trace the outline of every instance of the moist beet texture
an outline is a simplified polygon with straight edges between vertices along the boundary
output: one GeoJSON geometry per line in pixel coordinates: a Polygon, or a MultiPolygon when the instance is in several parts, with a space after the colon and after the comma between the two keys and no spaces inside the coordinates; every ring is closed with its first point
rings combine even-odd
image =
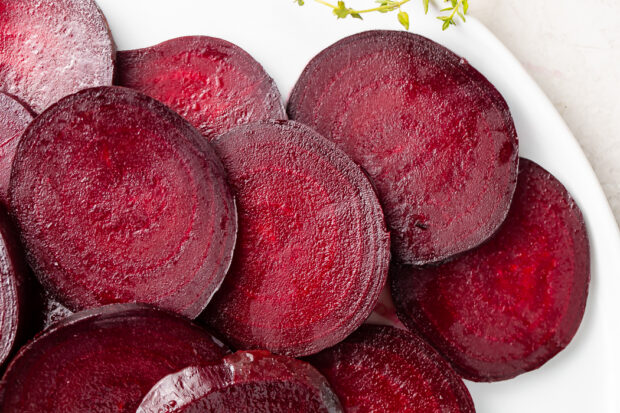
{"type": "Polygon", "coordinates": [[[0,321],[0,369],[15,346],[25,340],[32,329],[38,309],[36,303],[32,299],[35,295],[34,285],[31,280],[23,253],[16,234],[4,207],[0,205],[0,263],[0,321]]]}
{"type": "Polygon", "coordinates": [[[259,350],[260,351],[241,351],[224,358],[221,364],[203,367],[189,367],[177,373],[167,376],[155,385],[142,401],[136,413],[168,412],[173,413],[216,413],[241,412],[264,413],[313,412],[333,413],[342,412],[339,402],[325,378],[309,364],[305,362],[259,350]]]}
{"type": "Polygon", "coordinates": [[[287,119],[280,94],[274,82],[265,71],[261,65],[242,49],[231,43],[217,38],[202,36],[193,36],[173,39],[148,48],[118,52],[116,84],[133,88],[162,101],[187,119],[202,132],[205,137],[212,139],[237,125],[268,119],[287,119]]]}
{"type": "Polygon", "coordinates": [[[308,64],[294,88],[288,104],[290,118],[309,125],[334,142],[367,171],[377,189],[391,234],[394,255],[399,261],[414,264],[436,262],[476,246],[492,235],[506,216],[516,183],[518,142],[509,109],[499,92],[478,72],[463,59],[427,38],[401,31],[369,31],[346,38],[325,49],[308,64]]]}
{"type": "Polygon", "coordinates": [[[207,308],[205,316],[208,323],[237,348],[262,348],[277,353],[295,356],[312,354],[341,341],[364,321],[372,311],[386,278],[386,268],[389,264],[389,237],[386,231],[381,208],[370,183],[359,167],[331,143],[306,126],[294,122],[272,121],[238,127],[215,140],[214,145],[226,169],[238,203],[240,231],[232,266],[220,290],[207,308]]]}
{"type": "Polygon", "coordinates": [[[156,382],[166,375],[191,365],[217,363],[226,352],[207,332],[181,317],[145,305],[131,304],[117,304],[73,314],[46,331],[21,350],[9,366],[3,378],[4,394],[0,400],[0,412],[50,412],[135,412],[142,398],[156,382]]]}
{"type": "Polygon", "coordinates": [[[0,202],[6,204],[12,161],[21,135],[33,118],[28,109],[23,105],[12,97],[4,93],[0,92],[0,202]]]}
{"type": "Polygon", "coordinates": [[[391,287],[399,317],[409,328],[420,333],[447,358],[463,377],[476,381],[493,381],[507,379],[539,367],[568,345],[578,328],[584,313],[590,275],[589,245],[584,220],[578,207],[560,182],[531,160],[521,159],[518,182],[513,203],[507,219],[495,236],[482,246],[444,265],[424,268],[396,267],[392,275],[391,287]]]}
{"type": "Polygon", "coordinates": [[[0,89],[19,97],[37,113],[41,112],[53,103],[63,97],[88,87],[111,85],[113,80],[115,49],[105,18],[92,0],[60,0],[52,1],[30,0],[0,0],[0,89]]]}
{"type": "Polygon", "coordinates": [[[222,281],[231,259],[236,233],[236,214],[233,197],[226,182],[224,170],[214,151],[195,128],[158,101],[127,88],[103,87],[85,90],[63,99],[35,119],[23,134],[13,165],[10,187],[10,203],[31,265],[43,286],[61,303],[73,311],[115,302],[145,302],[178,312],[192,318],[200,313],[222,281]]]}
{"type": "Polygon", "coordinates": [[[441,357],[436,351],[417,336],[407,331],[387,326],[363,325],[359,330],[337,345],[309,358],[310,362],[327,378],[343,406],[346,412],[369,413],[374,412],[429,413],[434,412],[471,413],[475,411],[469,392],[460,378],[441,357]]]}

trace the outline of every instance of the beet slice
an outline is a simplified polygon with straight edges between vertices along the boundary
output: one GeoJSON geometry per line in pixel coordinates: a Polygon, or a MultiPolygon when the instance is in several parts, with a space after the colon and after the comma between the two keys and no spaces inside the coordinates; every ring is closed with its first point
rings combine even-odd
{"type": "Polygon", "coordinates": [[[306,126],[288,121],[268,121],[239,127],[219,137],[213,143],[223,162],[237,198],[240,224],[239,238],[230,272],[205,313],[207,322],[237,348],[253,349],[260,348],[292,356],[308,355],[341,341],[364,321],[372,311],[386,279],[386,270],[389,265],[389,236],[386,231],[381,208],[370,183],[359,167],[331,143],[306,126]]]}
{"type": "Polygon", "coordinates": [[[116,304],[74,314],[49,329],[21,350],[9,366],[3,378],[4,394],[0,402],[0,411],[5,412],[135,412],[142,398],[156,382],[166,375],[191,365],[219,362],[226,351],[209,333],[182,317],[144,305],[134,304],[116,304]]]}
{"type": "Polygon", "coordinates": [[[284,356],[275,355],[263,350],[241,351],[224,358],[221,364],[203,367],[188,367],[177,373],[169,375],[156,384],[145,397],[136,413],[165,412],[171,413],[234,412],[271,413],[305,412],[310,413],[318,412],[331,413],[342,412],[339,401],[331,389],[326,379],[308,363],[284,356]]]}
{"type": "Polygon", "coordinates": [[[232,194],[226,182],[224,169],[212,148],[191,125],[160,102],[130,89],[117,87],[103,87],[84,90],[63,99],[35,119],[23,134],[14,162],[10,186],[10,201],[30,263],[41,283],[60,302],[73,311],[115,302],[145,302],[178,312],[193,319],[202,311],[221,282],[230,263],[236,235],[236,214],[232,194]]]}
{"type": "Polygon", "coordinates": [[[411,33],[399,31],[368,31],[341,40],[323,51],[308,64],[294,88],[288,104],[290,118],[309,125],[334,142],[366,170],[377,188],[392,236],[394,256],[402,262],[417,264],[436,262],[476,246],[492,235],[505,218],[516,185],[518,140],[509,110],[503,98],[489,82],[463,59],[433,41],[411,33]]]}
{"type": "Polygon", "coordinates": [[[578,328],[584,314],[590,275],[589,245],[585,225],[580,210],[562,184],[549,173],[532,161],[521,159],[517,187],[512,207],[504,224],[493,238],[478,248],[444,265],[424,268],[397,267],[392,273],[391,288],[398,315],[405,325],[421,334],[447,358],[461,375],[473,381],[493,381],[507,379],[539,367],[568,345],[578,328]]]}
{"type": "Polygon", "coordinates": [[[202,132],[205,137],[212,139],[237,125],[268,119],[287,119],[280,94],[274,82],[259,63],[241,48],[222,39],[204,36],[191,36],[173,39],[148,48],[118,52],[116,84],[133,88],[162,101],[187,119],[202,132]]]}
{"type": "Polygon", "coordinates": [[[15,152],[20,136],[32,120],[32,116],[28,109],[19,102],[7,94],[0,92],[0,202],[6,203],[11,167],[15,152]]]}
{"type": "Polygon", "coordinates": [[[19,97],[37,113],[41,112],[53,103],[63,97],[88,87],[111,85],[113,80],[115,49],[105,18],[94,2],[90,0],[60,0],[54,1],[26,0],[14,1],[0,0],[0,89],[19,97]]]}
{"type": "Polygon", "coordinates": [[[38,303],[33,298],[35,294],[34,286],[30,279],[30,275],[16,234],[4,206],[0,206],[0,260],[2,264],[0,268],[0,366],[1,368],[14,347],[26,338],[34,326],[35,317],[38,312],[36,308],[38,303]]]}
{"type": "Polygon", "coordinates": [[[382,326],[366,324],[342,342],[309,358],[310,362],[328,379],[346,412],[381,412],[422,413],[429,412],[473,413],[475,409],[469,392],[460,378],[441,357],[436,351],[417,336],[407,331],[388,326],[382,326]]]}

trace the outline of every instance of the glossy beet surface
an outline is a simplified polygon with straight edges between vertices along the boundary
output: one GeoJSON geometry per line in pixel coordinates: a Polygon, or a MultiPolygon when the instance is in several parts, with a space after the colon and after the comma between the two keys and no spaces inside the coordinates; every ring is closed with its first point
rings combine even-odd
{"type": "Polygon", "coordinates": [[[246,52],[237,46],[221,39],[204,36],[193,36],[173,39],[148,48],[118,52],[116,84],[133,88],[162,101],[187,119],[202,132],[205,137],[211,139],[237,125],[266,119],[287,119],[280,95],[275,84],[259,63],[246,52]]]}
{"type": "Polygon", "coordinates": [[[143,305],[131,304],[117,304],[75,314],[48,329],[20,351],[9,367],[3,378],[4,394],[0,402],[0,411],[29,413],[78,412],[135,412],[142,398],[156,382],[166,375],[191,365],[219,362],[225,351],[207,332],[181,317],[143,305]]]}
{"type": "Polygon", "coordinates": [[[392,236],[393,252],[399,261],[417,264],[436,262],[476,246],[492,235],[505,218],[515,188],[518,150],[517,137],[509,110],[501,95],[485,78],[465,61],[442,46],[418,35],[401,31],[369,31],[343,39],[323,51],[308,64],[294,88],[288,104],[289,117],[309,125],[334,142],[367,171],[377,189],[392,236]]]}
{"type": "Polygon", "coordinates": [[[342,411],[338,400],[324,377],[308,363],[284,356],[273,355],[266,351],[241,351],[226,357],[221,364],[203,367],[190,367],[161,379],[145,397],[137,411],[139,413],[167,412],[172,413],[226,413],[230,412],[247,413],[286,413],[290,412],[309,413],[336,413],[342,411]]]}
{"type": "Polygon", "coordinates": [[[371,312],[385,281],[389,257],[389,240],[380,206],[370,183],[359,167],[331,143],[304,125],[292,122],[266,122],[236,128],[213,142],[225,166],[238,203],[240,231],[232,266],[220,290],[206,310],[206,321],[238,348],[264,348],[276,353],[298,356],[315,353],[342,340],[363,322],[371,312]]]}
{"type": "Polygon", "coordinates": [[[435,413],[439,412],[462,413],[471,413],[475,411],[471,398],[463,382],[438,353],[417,336],[404,330],[386,326],[364,325],[344,341],[308,359],[326,377],[343,405],[345,412],[368,413],[398,412],[403,413],[435,413]]]}
{"type": "Polygon", "coordinates": [[[590,273],[589,247],[584,220],[578,207],[560,182],[534,162],[521,159],[517,189],[507,220],[494,237],[482,246],[441,266],[422,268],[395,268],[392,277],[392,291],[399,317],[411,329],[419,332],[447,358],[458,372],[468,379],[479,381],[490,381],[506,379],[539,367],[568,345],[577,330],[583,315],[587,296],[590,273]]]}
{"type": "Polygon", "coordinates": [[[115,49],[104,17],[93,0],[0,0],[0,90],[17,96],[27,104],[38,114],[62,97],[88,87],[111,85],[113,78],[115,49]]]}
{"type": "Polygon", "coordinates": [[[147,302],[194,318],[200,313],[222,281],[230,262],[236,234],[236,213],[232,194],[226,183],[223,167],[212,149],[196,129],[160,102],[130,89],[114,87],[104,87],[85,90],[65,98],[36,118],[23,135],[13,165],[10,188],[10,202],[31,265],[42,284],[59,301],[73,311],[115,302],[147,302]]]}
{"type": "Polygon", "coordinates": [[[6,203],[7,199],[7,195],[12,163],[17,146],[21,135],[33,118],[31,114],[27,108],[19,102],[7,94],[0,92],[0,201],[6,203]]]}
{"type": "Polygon", "coordinates": [[[34,295],[33,286],[29,279],[28,269],[17,237],[4,207],[0,205],[0,333],[0,368],[3,366],[13,347],[26,337],[26,333],[32,331],[32,325],[37,312],[36,303],[32,301],[34,295]]]}

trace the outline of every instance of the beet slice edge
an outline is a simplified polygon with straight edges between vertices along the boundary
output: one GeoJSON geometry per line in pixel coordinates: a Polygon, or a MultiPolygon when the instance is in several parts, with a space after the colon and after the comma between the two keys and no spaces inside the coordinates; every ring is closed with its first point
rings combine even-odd
{"type": "Polygon", "coordinates": [[[391,273],[391,288],[398,315],[405,325],[421,334],[450,361],[455,369],[465,378],[476,381],[494,381],[508,379],[541,366],[568,345],[580,325],[585,310],[590,274],[589,244],[585,224],[580,210],[564,186],[548,172],[534,162],[521,158],[519,178],[512,207],[505,222],[495,236],[481,246],[443,265],[423,268],[395,267],[391,273]]]}

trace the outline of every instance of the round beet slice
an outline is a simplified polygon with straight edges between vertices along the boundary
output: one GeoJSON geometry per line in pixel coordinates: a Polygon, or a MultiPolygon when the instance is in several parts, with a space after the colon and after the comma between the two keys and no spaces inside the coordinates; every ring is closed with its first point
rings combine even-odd
{"type": "Polygon", "coordinates": [[[312,354],[341,341],[370,315],[386,279],[386,269],[389,265],[389,236],[386,231],[381,208],[371,185],[361,169],[331,143],[306,126],[294,122],[274,121],[241,126],[215,139],[214,145],[226,169],[237,200],[240,224],[239,236],[232,266],[220,290],[206,310],[207,322],[237,348],[264,348],[276,353],[297,356],[312,354]]]}
{"type": "Polygon", "coordinates": [[[326,379],[308,363],[284,356],[275,355],[263,350],[241,351],[224,358],[221,364],[203,367],[188,367],[177,373],[167,376],[155,385],[142,401],[137,413],[165,412],[174,413],[224,413],[231,412],[264,413],[313,412],[333,413],[342,412],[339,401],[331,389],[326,379]]]}
{"type": "Polygon", "coordinates": [[[212,148],[190,124],[160,102],[130,89],[117,87],[102,87],[84,90],[63,99],[35,119],[23,134],[14,161],[10,185],[10,204],[20,230],[30,264],[44,287],[60,302],[73,311],[115,302],[144,302],[175,311],[192,318],[200,313],[222,281],[231,259],[236,235],[236,213],[232,194],[226,182],[224,169],[212,148]]]}
{"type": "Polygon", "coordinates": [[[395,267],[392,276],[392,293],[399,317],[406,326],[420,333],[447,358],[463,377],[476,381],[493,381],[507,379],[539,367],[569,344],[578,328],[584,314],[590,275],[589,245],[585,225],[580,210],[562,184],[549,173],[532,161],[521,159],[516,193],[508,217],[496,235],[480,247],[440,266],[423,268],[395,267]]]}
{"type": "Polygon", "coordinates": [[[208,333],[185,318],[144,305],[134,304],[116,304],[74,314],[53,326],[21,350],[9,366],[3,378],[4,394],[0,402],[0,412],[15,412],[135,412],[142,398],[157,381],[169,374],[191,365],[218,363],[227,351],[208,333]]]}
{"type": "Polygon", "coordinates": [[[463,413],[474,413],[475,409],[469,392],[460,378],[441,357],[436,351],[417,336],[407,331],[388,326],[382,326],[365,324],[344,341],[309,358],[310,362],[328,379],[346,412],[370,413],[375,412],[428,413],[440,412],[463,413]]]}
{"type": "Polygon", "coordinates": [[[111,85],[113,80],[115,48],[104,16],[92,0],[61,0],[51,1],[29,0],[0,0],[0,89],[19,97],[37,113],[41,112],[53,103],[65,96],[89,87],[111,85]]]}
{"type": "Polygon", "coordinates": [[[268,119],[287,119],[280,94],[274,82],[259,63],[241,48],[222,39],[204,36],[188,36],[174,39],[143,49],[118,52],[116,84],[133,88],[162,101],[187,119],[202,132],[205,137],[212,139],[237,125],[268,119]]]}
{"type": "Polygon", "coordinates": [[[7,94],[0,92],[0,201],[6,204],[11,167],[15,152],[20,136],[32,120],[32,116],[28,109],[19,102],[7,94]]]}
{"type": "Polygon", "coordinates": [[[334,142],[367,171],[376,187],[385,212],[395,258],[402,262],[416,264],[436,262],[476,246],[492,235],[505,218],[516,184],[518,142],[512,119],[504,99],[486,79],[463,59],[431,40],[404,31],[368,31],[341,40],[323,51],[308,64],[294,88],[288,104],[290,118],[309,125],[334,142]]]}

